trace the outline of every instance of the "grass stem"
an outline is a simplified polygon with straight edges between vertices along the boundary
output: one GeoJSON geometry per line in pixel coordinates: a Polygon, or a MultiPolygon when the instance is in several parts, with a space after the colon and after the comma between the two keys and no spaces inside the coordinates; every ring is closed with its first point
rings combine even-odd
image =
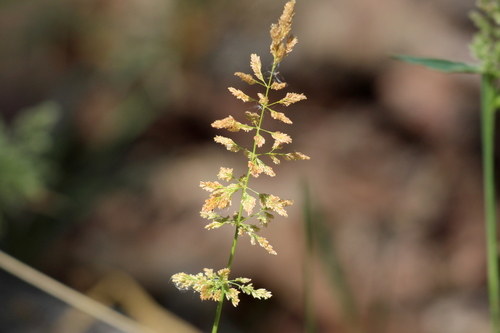
{"type": "Polygon", "coordinates": [[[481,93],[481,115],[482,137],[483,159],[483,173],[484,189],[485,211],[486,235],[487,259],[488,289],[489,293],[490,313],[493,333],[500,333],[500,297],[498,259],[497,231],[496,218],[495,183],[494,174],[494,144],[496,97],[497,99],[497,91],[494,84],[496,79],[490,75],[485,74],[482,76],[481,93]]]}

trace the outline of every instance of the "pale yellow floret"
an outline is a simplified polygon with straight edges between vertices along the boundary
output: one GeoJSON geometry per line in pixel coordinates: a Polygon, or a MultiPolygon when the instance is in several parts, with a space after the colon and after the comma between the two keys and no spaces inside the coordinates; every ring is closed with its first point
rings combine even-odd
{"type": "Polygon", "coordinates": [[[307,98],[304,94],[300,93],[287,93],[285,97],[278,102],[278,103],[288,106],[299,101],[307,99],[307,98]]]}
{"type": "Polygon", "coordinates": [[[250,102],[252,99],[247,95],[240,90],[238,89],[232,88],[234,87],[229,87],[228,89],[236,98],[240,99],[245,102],[250,102]]]}
{"type": "Polygon", "coordinates": [[[237,72],[233,74],[236,76],[237,76],[245,82],[251,85],[252,85],[258,82],[249,74],[244,73],[240,72],[237,72]]]}
{"type": "Polygon", "coordinates": [[[273,82],[271,85],[271,89],[276,90],[280,90],[286,87],[288,85],[284,82],[273,82]]]}
{"type": "Polygon", "coordinates": [[[283,154],[284,159],[288,161],[293,160],[309,160],[310,158],[310,157],[302,153],[298,152],[294,152],[292,153],[288,153],[284,155],[283,154]]]}
{"type": "Polygon", "coordinates": [[[234,169],[230,168],[221,167],[217,177],[222,180],[229,181],[232,179],[233,179],[233,170],[234,169]]]}
{"type": "Polygon", "coordinates": [[[259,135],[254,136],[254,140],[256,145],[258,146],[256,147],[262,147],[265,143],[265,138],[259,134],[259,135]]]}
{"type": "Polygon", "coordinates": [[[261,66],[261,61],[259,56],[255,54],[251,54],[251,60],[250,64],[255,76],[260,80],[263,81],[263,76],[261,70],[262,64],[261,66]]]}
{"type": "Polygon", "coordinates": [[[284,113],[271,110],[270,114],[272,118],[283,122],[287,124],[292,124],[292,121],[287,117],[286,117],[284,113]]]}
{"type": "Polygon", "coordinates": [[[261,93],[256,94],[258,95],[259,99],[259,104],[264,105],[262,106],[267,105],[268,101],[268,97],[261,93]]]}
{"type": "Polygon", "coordinates": [[[275,139],[275,143],[273,145],[273,149],[275,149],[282,146],[284,144],[288,144],[292,142],[292,141],[291,137],[287,134],[278,131],[271,134],[271,136],[275,139]]]}
{"type": "Polygon", "coordinates": [[[214,141],[223,145],[227,148],[226,149],[232,152],[237,152],[241,149],[240,148],[232,139],[226,137],[220,136],[216,136],[215,138],[214,136],[214,141]]]}
{"type": "Polygon", "coordinates": [[[269,243],[266,238],[262,237],[258,237],[257,240],[260,246],[267,250],[270,254],[277,255],[277,253],[269,243]]]}

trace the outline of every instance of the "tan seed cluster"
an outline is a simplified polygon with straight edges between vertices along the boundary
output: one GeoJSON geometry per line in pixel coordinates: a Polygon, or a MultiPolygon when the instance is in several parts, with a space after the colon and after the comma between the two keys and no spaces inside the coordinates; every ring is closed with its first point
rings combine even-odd
{"type": "MultiPolygon", "coordinates": [[[[230,138],[218,135],[213,140],[232,152],[241,152],[248,160],[246,173],[241,176],[235,176],[233,168],[220,167],[217,177],[220,181],[201,181],[199,187],[210,193],[201,209],[200,216],[210,221],[205,227],[207,230],[217,229],[225,225],[236,227],[234,242],[241,236],[248,236],[252,245],[257,244],[273,255],[277,254],[268,240],[257,233],[268,226],[276,214],[285,217],[289,216],[285,208],[293,204],[292,200],[282,199],[276,195],[261,193],[249,187],[251,177],[256,178],[263,174],[273,177],[277,174],[267,163],[266,159],[280,165],[280,160],[306,160],[310,158],[300,152],[282,153],[283,145],[292,143],[292,138],[287,134],[280,131],[272,131],[262,128],[266,115],[285,124],[292,124],[291,120],[282,112],[276,110],[277,106],[282,108],[306,99],[305,94],[289,92],[282,98],[274,101],[270,100],[269,90],[282,90],[288,85],[278,78],[277,66],[286,55],[290,53],[297,42],[297,38],[290,33],[294,14],[295,0],[290,0],[285,6],[278,23],[271,26],[271,44],[270,48],[273,59],[271,72],[263,74],[261,59],[256,53],[250,55],[250,65],[253,75],[240,72],[234,73],[244,82],[251,85],[257,84],[263,87],[263,92],[257,93],[255,97],[250,97],[241,90],[232,87],[228,88],[232,95],[244,102],[252,102],[256,104],[253,111],[244,111],[245,122],[240,122],[231,115],[213,122],[211,126],[217,129],[224,129],[230,132],[252,132],[253,142],[249,147],[245,144],[239,144],[230,138]],[[225,215],[232,203],[233,197],[238,191],[241,195],[237,211],[232,215],[225,215]],[[248,223],[250,219],[258,220],[257,224],[248,223]]],[[[239,295],[243,293],[259,299],[268,299],[273,295],[265,289],[255,289],[248,278],[229,279],[230,266],[215,273],[212,269],[205,268],[203,272],[195,275],[180,273],[173,275],[172,280],[179,289],[184,290],[191,289],[199,292],[202,300],[221,301],[228,298],[234,307],[240,303],[239,295]]],[[[233,251],[228,262],[232,262],[233,251]]]]}
{"type": "Polygon", "coordinates": [[[290,34],[294,13],[295,0],[290,0],[285,6],[284,11],[279,20],[277,24],[272,24],[271,27],[270,34],[272,41],[270,48],[270,51],[273,56],[274,60],[274,64],[280,63],[284,57],[290,53],[298,41],[296,37],[290,34]]]}

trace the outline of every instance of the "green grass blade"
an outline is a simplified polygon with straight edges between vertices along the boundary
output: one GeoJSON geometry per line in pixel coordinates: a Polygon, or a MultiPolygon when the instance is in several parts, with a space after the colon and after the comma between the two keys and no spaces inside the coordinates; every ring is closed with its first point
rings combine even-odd
{"type": "Polygon", "coordinates": [[[305,249],[303,266],[304,286],[304,316],[305,320],[304,331],[306,333],[317,333],[315,318],[315,314],[312,287],[314,284],[311,261],[314,254],[314,225],[313,208],[311,202],[310,190],[308,184],[304,181],[303,186],[304,207],[303,205],[304,232],[305,238],[305,249]]]}
{"type": "Polygon", "coordinates": [[[481,73],[481,69],[478,65],[452,61],[440,59],[429,58],[425,58],[403,55],[396,55],[392,58],[405,62],[413,64],[420,65],[432,69],[448,73],[481,73]]]}
{"type": "Polygon", "coordinates": [[[347,282],[346,278],[335,248],[333,245],[333,232],[325,219],[322,215],[321,210],[316,206],[311,203],[310,194],[305,192],[306,199],[304,210],[306,232],[312,243],[311,246],[317,253],[329,277],[330,282],[332,286],[333,295],[334,299],[339,299],[341,307],[343,311],[344,324],[349,326],[349,329],[357,332],[359,327],[359,312],[356,306],[351,288],[347,282]]]}

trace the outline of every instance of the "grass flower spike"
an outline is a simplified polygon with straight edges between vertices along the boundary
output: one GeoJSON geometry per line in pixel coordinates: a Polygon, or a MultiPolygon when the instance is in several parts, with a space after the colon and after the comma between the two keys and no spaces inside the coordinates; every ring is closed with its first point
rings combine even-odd
{"type": "Polygon", "coordinates": [[[270,32],[272,42],[270,48],[273,60],[270,72],[263,73],[261,59],[257,54],[250,55],[250,67],[253,74],[238,72],[234,73],[244,82],[251,85],[259,85],[264,88],[253,98],[241,90],[233,87],[228,88],[231,94],[245,103],[255,103],[259,112],[246,111],[243,115],[245,122],[240,122],[230,115],[226,118],[214,121],[211,127],[232,132],[244,131],[253,136],[253,144],[249,147],[244,146],[225,136],[218,135],[213,139],[231,152],[240,153],[248,160],[246,172],[240,176],[235,174],[233,168],[221,167],[217,176],[220,181],[202,181],[199,186],[210,193],[202,208],[200,216],[210,221],[204,228],[210,230],[231,225],[235,230],[227,266],[216,273],[211,269],[204,268],[204,272],[193,275],[184,273],[175,274],[171,279],[180,290],[191,289],[200,293],[201,300],[212,300],[218,302],[212,333],[217,332],[223,302],[226,298],[236,307],[240,301],[238,296],[241,292],[259,299],[271,298],[271,293],[264,289],[254,289],[250,279],[241,277],[233,279],[229,278],[239,236],[248,236],[252,245],[258,244],[270,254],[277,254],[268,240],[257,234],[261,229],[268,226],[277,214],[284,217],[288,216],[285,208],[293,204],[293,200],[283,199],[273,194],[261,193],[250,187],[250,180],[264,175],[272,177],[276,175],[269,163],[279,164],[283,160],[309,160],[308,156],[299,152],[282,152],[284,145],[292,143],[291,135],[278,131],[272,131],[261,127],[266,116],[287,124],[293,123],[279,108],[286,107],[307,98],[301,93],[289,92],[274,102],[270,100],[270,90],[283,90],[287,84],[277,79],[277,66],[292,50],[297,43],[297,38],[290,33],[294,11],[295,0],[286,3],[284,10],[277,24],[272,24],[270,32]],[[239,197],[236,213],[230,215],[223,214],[232,206],[234,197],[239,197]]]}
{"type": "Polygon", "coordinates": [[[500,36],[500,4],[498,1],[486,0],[480,0],[476,3],[479,10],[472,11],[471,18],[479,29],[474,38],[470,46],[472,54],[481,61],[481,70],[497,78],[500,78],[500,43],[498,43],[498,36],[500,36]]]}

